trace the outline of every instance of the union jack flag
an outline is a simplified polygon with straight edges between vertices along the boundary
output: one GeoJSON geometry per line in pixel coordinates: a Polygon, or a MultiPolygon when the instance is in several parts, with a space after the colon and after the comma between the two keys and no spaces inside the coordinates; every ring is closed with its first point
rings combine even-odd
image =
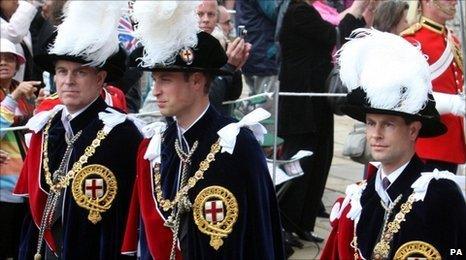
{"type": "Polygon", "coordinates": [[[127,15],[123,15],[120,19],[119,21],[118,30],[119,35],[118,35],[120,43],[122,43],[125,48],[130,52],[136,47],[138,42],[136,38],[133,35],[133,27],[131,23],[130,19],[127,15]]]}

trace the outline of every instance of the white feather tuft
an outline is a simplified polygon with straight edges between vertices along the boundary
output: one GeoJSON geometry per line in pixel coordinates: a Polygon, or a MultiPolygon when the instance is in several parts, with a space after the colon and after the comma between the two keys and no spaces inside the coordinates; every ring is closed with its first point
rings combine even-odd
{"type": "Polygon", "coordinates": [[[107,59],[118,51],[119,46],[117,26],[124,7],[128,4],[124,1],[86,1],[74,0],[69,2],[64,11],[64,22],[58,26],[58,33],[55,42],[49,51],[50,54],[78,56],[90,62],[86,65],[97,67],[104,65],[107,59]]]}
{"type": "Polygon", "coordinates": [[[359,29],[354,31],[349,42],[344,45],[338,53],[338,59],[340,67],[340,78],[350,91],[360,87],[367,93],[367,98],[372,108],[398,111],[413,114],[418,113],[426,105],[428,93],[432,92],[431,78],[428,64],[426,58],[422,53],[419,46],[415,46],[410,43],[401,37],[390,33],[382,32],[372,29],[359,29]]]}
{"type": "Polygon", "coordinates": [[[198,18],[196,13],[196,9],[199,4],[199,1],[157,1],[136,1],[133,7],[132,19],[138,24],[134,31],[134,35],[142,44],[145,50],[142,59],[142,66],[147,68],[156,64],[169,65],[175,62],[176,56],[179,50],[185,47],[195,47],[197,43],[198,23],[198,18]]]}

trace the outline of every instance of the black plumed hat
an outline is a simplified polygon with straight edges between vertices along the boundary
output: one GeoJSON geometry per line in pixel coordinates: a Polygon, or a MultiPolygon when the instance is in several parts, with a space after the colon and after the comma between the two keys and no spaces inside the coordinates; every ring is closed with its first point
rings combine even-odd
{"type": "Polygon", "coordinates": [[[227,57],[225,52],[216,38],[205,32],[199,32],[197,35],[197,45],[193,47],[183,47],[177,51],[174,61],[155,64],[148,64],[144,65],[141,59],[143,56],[145,51],[143,46],[136,48],[130,55],[128,62],[128,67],[135,67],[143,70],[152,71],[169,71],[192,72],[207,72],[213,75],[223,75],[230,74],[226,71],[222,70],[222,68],[227,62],[227,57]]]}
{"type": "Polygon", "coordinates": [[[346,103],[341,110],[349,116],[359,121],[365,122],[367,113],[394,115],[421,122],[422,126],[419,132],[419,137],[432,137],[444,134],[447,130],[445,125],[440,120],[440,116],[435,107],[435,103],[432,93],[432,87],[429,66],[419,47],[413,45],[401,37],[390,33],[381,32],[374,29],[359,29],[354,32],[350,41],[343,45],[338,54],[338,59],[340,67],[340,77],[343,83],[350,91],[347,96],[346,103]]]}

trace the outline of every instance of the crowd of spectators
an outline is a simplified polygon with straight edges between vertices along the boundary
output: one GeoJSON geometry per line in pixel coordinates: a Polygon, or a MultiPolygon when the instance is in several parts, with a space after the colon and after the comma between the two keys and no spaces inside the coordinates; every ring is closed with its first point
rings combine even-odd
{"type": "MultiPolygon", "coordinates": [[[[226,101],[238,99],[242,94],[252,95],[275,91],[304,93],[311,92],[326,93],[325,81],[334,65],[335,46],[337,42],[343,43],[353,30],[372,26],[379,30],[399,34],[409,26],[407,18],[408,5],[405,1],[389,0],[378,1],[370,0],[227,0],[223,1],[203,0],[198,7],[199,29],[215,36],[226,51],[228,62],[222,69],[232,75],[213,77],[209,95],[211,104],[224,115],[232,115],[234,106],[221,104],[226,101]],[[239,35],[238,25],[245,29],[244,34],[239,35]]],[[[52,75],[33,62],[34,55],[45,52],[56,35],[56,28],[60,23],[67,0],[0,0],[1,35],[0,74],[1,127],[22,126],[32,115],[37,106],[42,100],[54,97],[55,89],[52,75]]],[[[328,216],[321,201],[333,156],[333,115],[325,99],[317,97],[280,97],[278,109],[278,135],[285,140],[281,153],[281,159],[288,159],[300,150],[312,150],[314,155],[300,162],[305,175],[292,181],[279,200],[288,253],[292,252],[291,246],[303,247],[296,236],[304,240],[315,242],[324,241],[313,233],[316,217],[328,216]]],[[[0,235],[0,259],[15,256],[25,205],[24,199],[12,196],[11,192],[19,175],[27,149],[24,131],[2,131],[0,135],[0,235]]],[[[150,90],[153,86],[150,74],[128,69],[119,81],[108,80],[102,94],[108,103],[131,113],[154,111],[155,102],[150,90]]],[[[133,39],[121,38],[121,51],[125,58],[134,48],[133,39]]],[[[126,15],[121,22],[128,31],[135,25],[126,15]]],[[[273,113],[273,100],[269,98],[261,106],[273,113]]],[[[127,12],[132,8],[129,2],[127,12]]]]}

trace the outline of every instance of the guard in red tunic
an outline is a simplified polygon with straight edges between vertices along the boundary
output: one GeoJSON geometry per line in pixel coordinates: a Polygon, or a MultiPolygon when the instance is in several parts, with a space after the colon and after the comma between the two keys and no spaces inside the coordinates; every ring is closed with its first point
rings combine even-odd
{"type": "Polygon", "coordinates": [[[450,30],[445,26],[445,22],[455,16],[456,8],[456,1],[436,0],[423,0],[419,2],[422,11],[422,15],[419,22],[413,25],[402,33],[405,38],[414,43],[419,43],[421,50],[428,58],[432,78],[433,92],[436,103],[436,107],[441,116],[441,120],[447,127],[447,133],[438,137],[430,138],[419,138],[416,145],[416,151],[420,158],[425,160],[427,164],[433,168],[437,168],[441,170],[448,170],[456,174],[458,164],[464,164],[466,161],[466,146],[464,128],[465,104],[464,87],[464,75],[463,60],[460,43],[450,30]]]}
{"type": "Polygon", "coordinates": [[[418,137],[429,138],[440,136],[446,132],[446,127],[440,120],[431,92],[432,88],[429,67],[421,51],[400,37],[393,34],[371,30],[363,30],[343,46],[339,54],[340,74],[342,81],[350,91],[347,97],[347,104],[341,108],[343,112],[356,120],[366,122],[367,130],[366,136],[374,159],[380,163],[374,174],[370,174],[369,179],[347,186],[345,198],[340,198],[333,207],[330,218],[332,231],[321,256],[324,260],[349,259],[461,259],[466,248],[465,229],[466,207],[465,198],[460,189],[465,185],[464,178],[447,171],[432,170],[420,160],[415,151],[415,143],[418,137]]]}

